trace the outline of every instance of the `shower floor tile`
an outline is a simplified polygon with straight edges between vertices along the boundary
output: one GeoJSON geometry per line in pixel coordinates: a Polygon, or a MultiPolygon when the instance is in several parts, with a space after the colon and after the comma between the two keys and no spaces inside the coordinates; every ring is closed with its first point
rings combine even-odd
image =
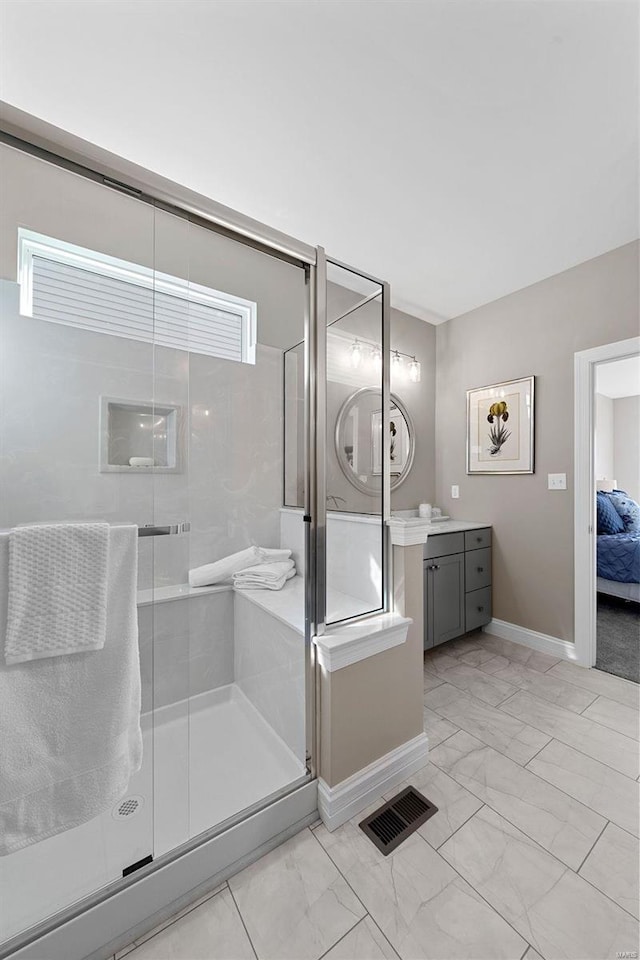
{"type": "Polygon", "coordinates": [[[304,766],[234,683],[214,692],[215,696],[202,694],[203,705],[200,709],[199,697],[192,698],[189,728],[190,779],[189,784],[190,835],[194,836],[222,822],[303,776],[305,772],[304,766]]]}
{"type": "Polygon", "coordinates": [[[143,717],[143,767],[130,781],[127,797],[137,797],[140,804],[134,816],[116,820],[109,809],[93,820],[14,853],[0,862],[0,943],[120,878],[124,868],[152,853],[156,858],[178,845],[232,817],[303,776],[306,769],[237,686],[232,684],[156,710],[152,730],[149,716],[143,717]]]}

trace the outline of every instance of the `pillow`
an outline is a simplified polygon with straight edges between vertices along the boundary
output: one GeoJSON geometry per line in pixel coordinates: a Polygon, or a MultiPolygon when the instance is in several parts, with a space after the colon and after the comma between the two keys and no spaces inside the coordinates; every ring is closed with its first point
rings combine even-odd
{"type": "Polygon", "coordinates": [[[625,525],[621,516],[617,510],[609,494],[597,492],[597,533],[610,535],[625,532],[625,525]]]}
{"type": "Polygon", "coordinates": [[[619,515],[623,523],[625,533],[632,534],[640,534],[640,505],[626,494],[621,491],[615,491],[608,495],[615,509],[619,515]]]}

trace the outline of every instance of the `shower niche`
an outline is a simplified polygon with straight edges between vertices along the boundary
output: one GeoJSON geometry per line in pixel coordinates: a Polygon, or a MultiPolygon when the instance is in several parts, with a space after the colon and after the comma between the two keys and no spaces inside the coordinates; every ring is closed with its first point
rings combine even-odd
{"type": "Polygon", "coordinates": [[[182,408],[177,405],[109,397],[100,397],[100,472],[148,472],[181,473],[182,408]]]}

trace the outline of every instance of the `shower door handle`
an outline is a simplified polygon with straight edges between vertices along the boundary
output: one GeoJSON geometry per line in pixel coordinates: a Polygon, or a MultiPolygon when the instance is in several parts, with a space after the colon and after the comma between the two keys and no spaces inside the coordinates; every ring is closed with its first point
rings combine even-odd
{"type": "Polygon", "coordinates": [[[164,526],[146,525],[138,527],[138,537],[143,537],[160,536],[181,534],[190,532],[190,522],[186,521],[164,526]]]}

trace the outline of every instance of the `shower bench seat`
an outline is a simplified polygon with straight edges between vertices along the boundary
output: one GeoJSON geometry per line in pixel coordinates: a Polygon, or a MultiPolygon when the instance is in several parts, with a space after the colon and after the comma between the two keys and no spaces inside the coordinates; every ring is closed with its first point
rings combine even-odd
{"type": "MultiPolygon", "coordinates": [[[[304,577],[296,576],[286,583],[282,590],[276,591],[261,589],[251,590],[235,588],[229,583],[198,587],[192,587],[187,583],[163,586],[138,591],[138,607],[147,606],[153,603],[163,603],[214,594],[234,592],[243,596],[300,635],[304,637],[305,603],[304,577]]],[[[343,620],[363,614],[363,601],[329,587],[327,593],[327,606],[335,620],[343,620]]]]}

